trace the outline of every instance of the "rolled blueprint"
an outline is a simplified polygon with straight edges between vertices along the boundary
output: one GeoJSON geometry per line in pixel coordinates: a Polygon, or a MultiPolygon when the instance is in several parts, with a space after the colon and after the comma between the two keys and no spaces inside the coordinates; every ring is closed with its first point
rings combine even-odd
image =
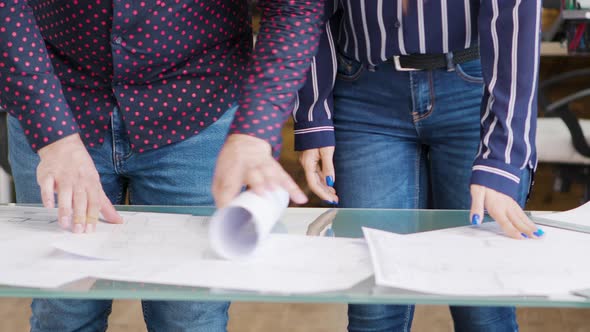
{"type": "Polygon", "coordinates": [[[270,233],[273,227],[280,218],[288,206],[289,196],[287,192],[281,189],[276,191],[268,192],[261,196],[251,191],[245,191],[235,198],[227,207],[217,210],[210,220],[209,236],[212,249],[220,256],[227,259],[235,259],[244,258],[252,254],[270,233]]]}

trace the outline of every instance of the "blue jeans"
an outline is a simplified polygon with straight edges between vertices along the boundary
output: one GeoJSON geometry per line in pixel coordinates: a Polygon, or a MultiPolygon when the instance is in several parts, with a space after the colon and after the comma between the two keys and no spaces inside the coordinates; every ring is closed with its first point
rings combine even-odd
{"type": "MultiPolygon", "coordinates": [[[[111,121],[111,130],[106,134],[104,145],[88,149],[100,175],[104,191],[114,204],[124,204],[127,192],[130,204],[139,205],[214,205],[210,189],[216,158],[225,139],[236,108],[232,107],[216,122],[198,135],[181,142],[139,154],[131,151],[125,127],[116,108],[111,121]]],[[[157,301],[142,301],[144,319],[149,331],[187,331],[214,332],[226,330],[228,303],[223,302],[157,301]]],[[[31,331],[105,331],[112,304],[112,300],[82,300],[34,299],[32,305],[31,331]]],[[[39,159],[29,146],[17,119],[9,117],[9,155],[16,187],[17,203],[41,203],[39,188],[36,182],[36,169],[39,159]]]]}
{"type": "MultiPolygon", "coordinates": [[[[386,63],[370,70],[353,60],[339,56],[338,77],[334,91],[335,103],[334,117],[336,144],[334,160],[336,173],[336,189],[339,196],[339,206],[350,208],[399,208],[470,209],[470,193],[469,188],[472,164],[476,155],[480,137],[480,107],[483,91],[483,83],[479,59],[457,66],[455,71],[437,70],[431,71],[397,72],[392,64],[386,63]]],[[[414,306],[388,305],[360,305],[350,304],[349,309],[349,331],[410,331],[414,306]]],[[[514,307],[462,307],[452,306],[451,311],[456,331],[514,331],[518,329],[514,307]]],[[[529,188],[530,170],[523,170],[519,202],[524,205],[529,188]]]]}

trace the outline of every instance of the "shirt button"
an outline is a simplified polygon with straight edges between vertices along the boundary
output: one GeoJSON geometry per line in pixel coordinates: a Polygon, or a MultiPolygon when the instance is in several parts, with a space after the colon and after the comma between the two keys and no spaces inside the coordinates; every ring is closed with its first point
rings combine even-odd
{"type": "Polygon", "coordinates": [[[399,28],[401,27],[401,23],[399,21],[395,21],[394,26],[397,30],[399,28]]]}
{"type": "Polygon", "coordinates": [[[118,45],[120,45],[122,42],[122,37],[118,36],[114,38],[113,42],[118,45]]]}

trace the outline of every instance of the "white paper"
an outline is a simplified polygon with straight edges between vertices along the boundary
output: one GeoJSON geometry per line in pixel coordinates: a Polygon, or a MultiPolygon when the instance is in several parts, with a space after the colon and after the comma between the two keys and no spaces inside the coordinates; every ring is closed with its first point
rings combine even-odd
{"type": "Polygon", "coordinates": [[[57,223],[57,209],[49,209],[33,207],[23,207],[5,206],[0,209],[0,263],[2,267],[0,271],[0,284],[13,286],[43,288],[53,288],[80,279],[85,278],[90,271],[91,263],[56,251],[50,244],[58,240],[68,232],[61,230],[57,223]]]}
{"type": "Polygon", "coordinates": [[[228,259],[243,258],[253,254],[260,246],[271,231],[288,206],[289,196],[285,190],[278,190],[273,192],[267,192],[263,197],[250,191],[243,192],[226,207],[217,211],[211,218],[209,235],[212,248],[219,256],[228,259]]]}
{"type": "Polygon", "coordinates": [[[88,234],[67,234],[51,245],[56,248],[77,255],[95,259],[128,261],[141,260],[168,260],[181,261],[187,259],[195,259],[205,257],[209,252],[209,243],[207,235],[207,223],[208,217],[201,217],[183,214],[143,213],[136,212],[128,213],[121,213],[124,219],[124,224],[115,224],[101,223],[97,224],[97,232],[88,234]]]}
{"type": "Polygon", "coordinates": [[[590,267],[587,256],[590,251],[590,238],[589,234],[548,227],[544,228],[546,235],[540,239],[514,240],[504,236],[496,223],[487,223],[480,226],[471,226],[407,235],[401,235],[370,229],[363,229],[368,244],[375,273],[375,278],[378,285],[400,288],[428,293],[477,296],[537,295],[546,296],[558,294],[566,294],[573,290],[590,288],[590,267]]]}
{"type": "Polygon", "coordinates": [[[546,214],[541,215],[534,220],[540,224],[544,224],[557,227],[562,226],[568,226],[575,230],[576,229],[590,231],[590,201],[578,207],[567,211],[562,212],[546,214]],[[551,221],[559,223],[552,224],[551,221]]]}
{"type": "Polygon", "coordinates": [[[61,230],[57,223],[57,211],[38,208],[0,207],[0,262],[3,268],[0,272],[0,284],[25,287],[54,288],[95,278],[137,282],[281,293],[306,293],[346,289],[371,276],[372,270],[368,251],[364,240],[275,234],[268,235],[258,243],[257,250],[243,260],[216,260],[210,252],[207,218],[188,215],[130,212],[121,212],[125,222],[121,224],[98,223],[96,233],[86,234],[76,234],[61,230]]]}
{"type": "Polygon", "coordinates": [[[106,271],[98,275],[100,278],[124,281],[131,281],[164,284],[279,293],[308,293],[340,290],[350,288],[373,274],[368,250],[364,241],[357,239],[314,237],[271,234],[253,256],[243,260],[193,260],[158,269],[146,264],[128,264],[125,268],[114,271],[106,271]]]}

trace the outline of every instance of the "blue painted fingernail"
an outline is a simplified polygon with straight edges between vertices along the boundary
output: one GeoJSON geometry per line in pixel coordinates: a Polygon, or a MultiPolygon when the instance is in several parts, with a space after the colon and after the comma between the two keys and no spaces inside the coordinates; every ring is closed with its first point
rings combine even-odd
{"type": "Polygon", "coordinates": [[[334,181],[332,176],[326,176],[326,183],[329,187],[333,187],[334,185],[334,181]]]}
{"type": "Polygon", "coordinates": [[[540,237],[544,235],[546,233],[540,228],[538,228],[536,232],[533,233],[535,236],[540,237]]]}
{"type": "Polygon", "coordinates": [[[528,238],[528,237],[525,233],[521,233],[521,236],[524,238],[528,238]]]}
{"type": "Polygon", "coordinates": [[[335,235],[332,229],[330,228],[328,228],[325,233],[325,236],[330,237],[334,237],[335,235]]]}
{"type": "Polygon", "coordinates": [[[335,201],[324,200],[323,202],[326,204],[336,206],[339,204],[335,201]]]}
{"type": "Polygon", "coordinates": [[[474,214],[472,217],[471,223],[474,225],[478,225],[480,221],[480,216],[478,214],[474,214]]]}

